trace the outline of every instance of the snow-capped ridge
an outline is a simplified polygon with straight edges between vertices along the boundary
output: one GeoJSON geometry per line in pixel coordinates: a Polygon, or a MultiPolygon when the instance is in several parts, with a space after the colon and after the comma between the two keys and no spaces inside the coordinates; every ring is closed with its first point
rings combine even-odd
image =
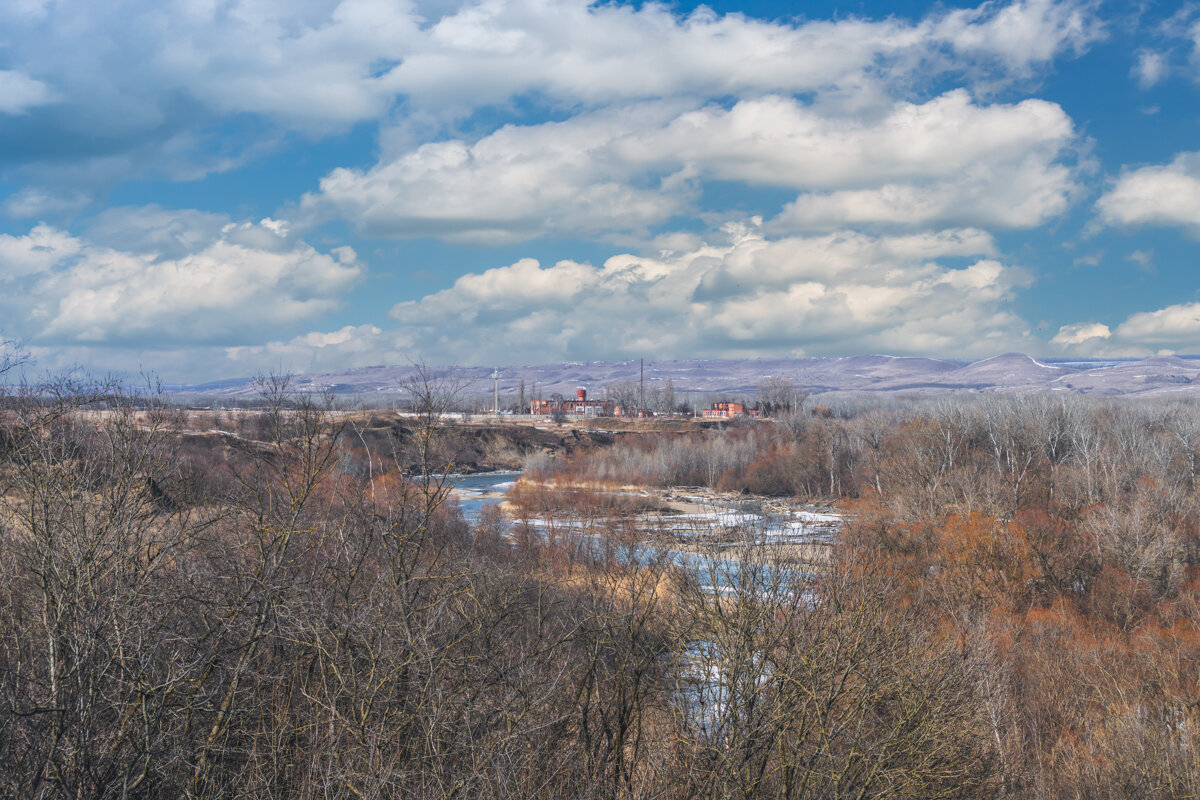
{"type": "MultiPolygon", "coordinates": [[[[678,402],[689,394],[700,395],[699,402],[713,395],[752,401],[760,385],[770,378],[785,378],[814,394],[833,392],[926,394],[1014,392],[1062,392],[1110,396],[1200,392],[1200,361],[1173,356],[1154,356],[1146,359],[1103,362],[1094,368],[1085,362],[1051,363],[1023,353],[1009,352],[968,363],[927,357],[869,354],[839,357],[644,360],[646,391],[665,387],[670,379],[678,402]]],[[[603,396],[606,387],[621,382],[638,382],[642,375],[640,359],[498,367],[502,406],[516,403],[520,381],[524,380],[527,401],[536,395],[572,394],[582,385],[594,396],[603,396]]],[[[364,398],[400,398],[415,366],[359,366],[332,373],[295,376],[294,385],[299,391],[324,391],[364,398]]],[[[230,397],[252,396],[257,392],[251,380],[222,380],[199,385],[169,387],[176,394],[230,397]]],[[[468,394],[492,394],[494,366],[482,365],[466,367],[431,367],[434,373],[453,372],[468,394]]]]}

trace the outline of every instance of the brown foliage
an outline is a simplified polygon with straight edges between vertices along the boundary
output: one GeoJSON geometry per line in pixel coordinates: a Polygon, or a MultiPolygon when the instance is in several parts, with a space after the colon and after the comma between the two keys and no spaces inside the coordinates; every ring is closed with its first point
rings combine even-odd
{"type": "Polygon", "coordinates": [[[1200,791],[1200,575],[1194,408],[1067,403],[1057,399],[1009,398],[819,415],[796,425],[764,425],[686,434],[649,433],[558,459],[509,495],[526,522],[511,523],[493,511],[469,524],[450,501],[437,384],[423,384],[422,423],[408,430],[402,458],[314,401],[291,398],[284,383],[268,383],[260,411],[234,419],[181,420],[103,388],[45,387],[10,399],[3,432],[0,595],[0,795],[26,797],[455,797],[540,798],[1195,797],[1200,791]],[[640,482],[838,499],[849,518],[832,563],[818,574],[805,574],[769,545],[703,555],[688,566],[642,544],[631,517],[654,503],[620,487],[640,482]]]}

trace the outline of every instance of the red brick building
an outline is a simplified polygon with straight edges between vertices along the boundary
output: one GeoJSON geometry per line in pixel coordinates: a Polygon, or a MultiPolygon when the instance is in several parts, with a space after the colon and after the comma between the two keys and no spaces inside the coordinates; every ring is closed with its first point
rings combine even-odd
{"type": "Polygon", "coordinates": [[[529,409],[532,415],[552,415],[556,413],[561,413],[571,416],[591,417],[604,416],[612,416],[615,412],[615,402],[607,400],[588,400],[585,388],[579,388],[575,398],[567,399],[555,396],[548,400],[533,400],[529,409]]]}
{"type": "Polygon", "coordinates": [[[711,408],[702,410],[701,414],[703,418],[728,419],[744,417],[757,418],[762,417],[762,412],[756,409],[746,409],[744,404],[736,402],[717,402],[712,404],[711,408]]]}

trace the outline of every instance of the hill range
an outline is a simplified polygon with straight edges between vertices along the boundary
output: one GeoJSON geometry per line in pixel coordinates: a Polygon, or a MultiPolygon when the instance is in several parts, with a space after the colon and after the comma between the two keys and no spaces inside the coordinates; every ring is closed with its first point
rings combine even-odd
{"type": "MultiPolygon", "coordinates": [[[[1157,356],[1139,360],[1081,361],[1041,361],[1020,353],[1009,353],[974,362],[879,355],[820,358],[788,358],[645,361],[644,370],[647,389],[664,386],[669,378],[677,394],[750,396],[767,377],[785,377],[812,393],[883,393],[926,394],[1002,392],[1042,392],[1113,396],[1200,395],[1200,357],[1157,356]]],[[[612,383],[639,380],[641,365],[638,360],[581,362],[499,368],[499,391],[510,403],[523,379],[527,397],[574,394],[577,388],[587,388],[595,397],[612,383]]],[[[294,375],[291,386],[296,390],[357,397],[365,402],[398,400],[408,395],[404,388],[417,368],[411,366],[372,366],[327,373],[294,375]]],[[[180,396],[227,398],[249,397],[258,393],[253,380],[239,379],[202,384],[169,386],[167,391],[180,396]]],[[[491,394],[493,390],[492,366],[426,368],[435,375],[449,375],[470,394],[491,394]]]]}

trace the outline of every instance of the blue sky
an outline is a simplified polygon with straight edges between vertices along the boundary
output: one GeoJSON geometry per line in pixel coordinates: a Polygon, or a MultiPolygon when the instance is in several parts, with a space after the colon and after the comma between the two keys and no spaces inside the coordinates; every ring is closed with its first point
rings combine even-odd
{"type": "Polygon", "coordinates": [[[22,342],[42,369],[151,370],[169,380],[198,381],[283,368],[302,372],[411,361],[502,365],[602,359],[888,354],[972,358],[1019,350],[1046,357],[1119,357],[1200,352],[1200,282],[1195,265],[1200,213],[1200,4],[1030,0],[986,3],[849,2],[635,5],[545,0],[105,0],[11,0],[0,7],[0,270],[3,335],[22,342]]]}

